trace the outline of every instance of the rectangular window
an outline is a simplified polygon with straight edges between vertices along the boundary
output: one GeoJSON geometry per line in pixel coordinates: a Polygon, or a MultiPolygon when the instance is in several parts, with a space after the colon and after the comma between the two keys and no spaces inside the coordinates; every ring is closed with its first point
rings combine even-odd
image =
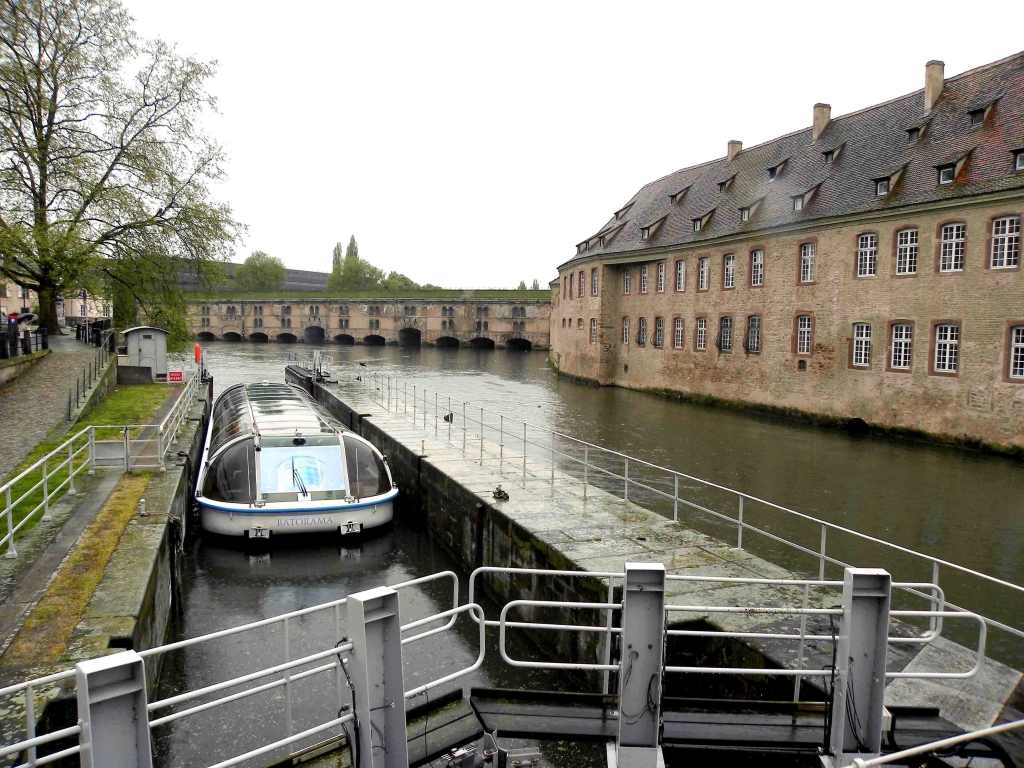
{"type": "Polygon", "coordinates": [[[642,346],[646,344],[647,338],[647,322],[645,317],[640,317],[638,320],[638,327],[637,344],[642,346]]]}
{"type": "Polygon", "coordinates": [[[889,187],[890,183],[889,179],[883,179],[875,181],[876,187],[876,196],[886,196],[889,192],[889,187]]]}
{"type": "Polygon", "coordinates": [[[918,257],[919,235],[917,228],[900,230],[897,234],[897,249],[896,272],[902,275],[916,274],[918,257]]]}
{"type": "Polygon", "coordinates": [[[702,220],[698,218],[692,220],[693,230],[695,232],[700,232],[702,225],[702,220]]]}
{"type": "Polygon", "coordinates": [[[750,211],[749,207],[740,209],[740,221],[745,222],[749,221],[750,215],[750,211]]]}
{"type": "Polygon", "coordinates": [[[592,296],[598,296],[598,271],[595,267],[591,272],[591,292],[592,296]]]}
{"type": "Polygon", "coordinates": [[[813,283],[815,279],[815,243],[806,243],[801,245],[800,270],[800,282],[805,283],[813,283]]]}
{"type": "Polygon", "coordinates": [[[754,250],[751,254],[751,286],[762,286],[764,279],[764,250],[754,250]]]}
{"type": "Polygon", "coordinates": [[[959,326],[954,324],[940,324],[935,327],[935,349],[934,368],[935,372],[952,373],[957,372],[958,366],[959,326]]]}
{"type": "Polygon", "coordinates": [[[664,292],[665,284],[665,262],[659,262],[657,266],[657,292],[664,292]]]}
{"type": "Polygon", "coordinates": [[[799,211],[803,210],[804,206],[804,200],[803,196],[799,196],[792,199],[793,209],[795,211],[799,211]]]}
{"type": "Polygon", "coordinates": [[[581,299],[585,294],[585,273],[582,269],[578,274],[578,295],[581,299]]]}
{"type": "MultiPolygon", "coordinates": [[[[682,349],[684,345],[684,319],[678,317],[674,319],[674,333],[673,344],[675,349],[682,349]]],[[[1024,329],[1022,329],[1022,339],[1024,339],[1024,329]]],[[[1022,366],[1024,366],[1024,357],[1022,357],[1022,366]]],[[[1022,341],[1022,349],[1024,349],[1024,341],[1022,341]]]]}
{"type": "Polygon", "coordinates": [[[664,340],[664,319],[661,317],[656,317],[655,320],[653,344],[654,346],[659,348],[663,346],[664,340]]]}
{"type": "Polygon", "coordinates": [[[859,367],[866,367],[870,366],[871,358],[871,325],[866,323],[856,323],[854,326],[854,338],[853,365],[859,367]]]}
{"type": "Polygon", "coordinates": [[[727,289],[735,287],[735,254],[726,254],[723,258],[723,287],[727,289]]]}
{"type": "Polygon", "coordinates": [[[748,323],[747,333],[745,341],[745,348],[748,353],[757,354],[760,352],[761,333],[761,316],[749,316],[748,323]]]}
{"type": "Polygon", "coordinates": [[[648,291],[649,280],[648,279],[648,265],[644,264],[641,268],[641,293],[645,295],[648,291]]]}
{"type": "Polygon", "coordinates": [[[720,351],[732,351],[732,333],[733,321],[732,317],[725,316],[720,319],[720,331],[717,345],[720,351]]]}
{"type": "Polygon", "coordinates": [[[623,317],[622,322],[622,344],[629,344],[629,317],[623,317]]]}
{"type": "Polygon", "coordinates": [[[938,168],[938,185],[945,185],[952,184],[955,178],[955,165],[949,165],[938,168]]]}
{"type": "Polygon", "coordinates": [[[1024,171],[1024,151],[1018,151],[1014,157],[1014,169],[1017,171],[1024,171]]]}
{"type": "Polygon", "coordinates": [[[707,318],[701,317],[696,319],[696,334],[695,345],[697,350],[706,350],[707,340],[707,318]]]}
{"type": "Polygon", "coordinates": [[[907,370],[911,368],[912,354],[912,328],[910,324],[898,323],[892,326],[891,368],[899,370],[907,370]]]}
{"type": "Polygon", "coordinates": [[[682,260],[676,261],[676,273],[675,280],[677,293],[685,291],[686,275],[686,263],[682,260]]]}
{"type": "Polygon", "coordinates": [[[709,278],[709,257],[704,257],[699,260],[698,290],[708,290],[709,278]]]}
{"type": "Polygon", "coordinates": [[[912,128],[907,130],[908,143],[913,144],[917,142],[920,138],[920,128],[912,128]]]}
{"type": "Polygon", "coordinates": [[[797,354],[807,355],[811,353],[812,339],[812,320],[811,316],[804,315],[797,318],[797,354]]]}
{"type": "Polygon", "coordinates": [[[1009,373],[1011,378],[1018,379],[1024,379],[1024,326],[1015,326],[1011,331],[1010,369],[1009,373]]]}
{"type": "Polygon", "coordinates": [[[966,233],[966,224],[957,223],[944,225],[941,232],[940,267],[940,272],[947,272],[964,271],[964,257],[966,233]]]}
{"type": "Polygon", "coordinates": [[[857,272],[857,277],[872,277],[877,275],[877,261],[878,239],[877,234],[871,233],[860,235],[858,239],[858,249],[857,272]]]}
{"type": "Polygon", "coordinates": [[[597,321],[595,317],[590,320],[590,344],[596,344],[597,340],[597,321]]]}
{"type": "Polygon", "coordinates": [[[1020,252],[1020,237],[1021,221],[1019,217],[1012,216],[994,219],[992,227],[991,268],[996,269],[1013,268],[1019,266],[1020,252]]]}
{"type": "Polygon", "coordinates": [[[624,271],[624,294],[630,294],[631,284],[631,268],[627,267],[624,271]]]}

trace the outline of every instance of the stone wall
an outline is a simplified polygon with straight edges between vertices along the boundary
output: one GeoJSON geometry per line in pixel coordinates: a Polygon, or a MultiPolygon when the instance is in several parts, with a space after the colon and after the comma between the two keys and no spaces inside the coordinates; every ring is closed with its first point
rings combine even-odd
{"type": "Polygon", "coordinates": [[[560,287],[553,290],[551,362],[563,373],[606,384],[728,401],[749,407],[803,414],[826,420],[859,420],[885,428],[922,432],[951,441],[982,444],[1015,452],[1024,451],[1024,378],[1009,377],[1010,328],[1024,324],[1024,282],[1020,269],[991,269],[989,235],[994,217],[1024,212],[1024,200],[1019,199],[853,221],[807,231],[754,236],[711,247],[670,249],[656,255],[618,257],[614,264],[585,259],[562,266],[564,279],[586,270],[588,289],[583,297],[568,298],[560,287]],[[939,234],[944,223],[966,223],[965,267],[961,272],[943,273],[938,268],[939,234]],[[957,323],[960,329],[959,364],[955,376],[934,371],[934,325],[940,321],[957,323]],[[918,273],[907,277],[896,273],[896,232],[913,227],[919,232],[918,273]],[[896,370],[891,365],[893,321],[910,323],[914,337],[910,369],[896,370]],[[856,277],[859,235],[878,235],[877,275],[856,277]],[[870,361],[865,367],[852,364],[854,323],[870,324],[872,337],[870,361]],[[813,318],[813,342],[809,355],[797,354],[795,325],[798,314],[813,318]],[[799,282],[800,248],[814,242],[816,275],[813,284],[799,282]],[[752,314],[762,318],[761,352],[746,353],[742,344],[752,314]],[[764,250],[765,274],[762,288],[750,285],[750,257],[754,249],[764,250]],[[720,352],[714,344],[724,316],[733,319],[733,349],[720,352]],[[735,253],[735,288],[723,286],[723,257],[735,253]],[[708,290],[698,291],[698,262],[703,256],[710,259],[708,290]],[[707,318],[707,350],[695,349],[696,319],[707,318]],[[686,290],[675,292],[675,265],[680,259],[686,263],[686,290]],[[659,317],[664,319],[665,336],[662,348],[653,346],[654,324],[659,317]],[[682,348],[673,346],[673,322],[678,316],[684,323],[682,348]],[[640,317],[647,318],[647,344],[639,346],[636,337],[640,317]],[[665,291],[657,291],[657,263],[665,263],[665,291]],[[591,296],[589,274],[599,269],[599,296],[591,296]],[[640,275],[643,264],[649,268],[649,291],[641,294],[640,275]],[[629,343],[623,343],[622,318],[630,320],[629,343]],[[625,269],[631,269],[631,293],[624,294],[625,269]],[[597,321],[597,339],[591,340],[590,320],[597,321]]]}
{"type": "Polygon", "coordinates": [[[40,350],[27,355],[21,356],[4,360],[0,360],[0,386],[4,385],[23,373],[33,365],[47,355],[51,353],[51,350],[40,350]]]}

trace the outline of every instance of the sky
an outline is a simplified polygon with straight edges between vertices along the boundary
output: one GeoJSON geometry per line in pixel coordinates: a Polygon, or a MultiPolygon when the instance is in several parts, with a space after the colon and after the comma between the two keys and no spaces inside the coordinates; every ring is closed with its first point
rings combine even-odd
{"type": "Polygon", "coordinates": [[[361,255],[386,271],[397,270],[416,281],[456,288],[516,287],[521,279],[546,284],[575,252],[575,244],[593,234],[643,185],[680,168],[724,156],[729,138],[750,146],[811,125],[813,103],[828,102],[835,117],[923,88],[926,61],[944,60],[947,77],[1024,50],[1019,2],[839,3],[531,2],[401,2],[189,0],[122,0],[145,38],[161,37],[184,54],[219,63],[208,90],[218,98],[219,114],[208,114],[203,125],[227,150],[229,179],[214,192],[248,228],[232,259],[239,262],[254,250],[265,250],[293,268],[330,271],[332,246],[355,235],[361,255]]]}

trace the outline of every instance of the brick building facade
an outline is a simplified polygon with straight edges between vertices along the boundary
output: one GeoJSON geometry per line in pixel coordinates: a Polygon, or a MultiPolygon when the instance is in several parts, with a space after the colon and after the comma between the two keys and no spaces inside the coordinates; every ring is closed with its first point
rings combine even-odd
{"type": "Polygon", "coordinates": [[[677,172],[644,187],[596,234],[577,246],[577,257],[562,265],[552,295],[551,359],[560,371],[600,383],[715,398],[752,406],[929,433],[946,438],[1024,451],[1024,282],[1021,275],[1021,221],[1024,216],[1024,58],[1021,54],[944,81],[941,62],[928,63],[924,90],[832,121],[827,105],[815,105],[813,127],[746,150],[730,141],[728,157],[677,172]]]}

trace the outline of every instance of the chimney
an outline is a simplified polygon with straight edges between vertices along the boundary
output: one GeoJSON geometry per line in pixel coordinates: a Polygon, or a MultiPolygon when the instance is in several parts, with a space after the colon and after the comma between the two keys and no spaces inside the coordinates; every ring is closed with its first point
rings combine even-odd
{"type": "Polygon", "coordinates": [[[820,136],[830,121],[831,108],[829,104],[818,103],[813,106],[813,116],[812,141],[816,141],[820,136]]]}
{"type": "Polygon", "coordinates": [[[727,155],[730,162],[739,154],[742,149],[742,142],[737,140],[730,140],[727,145],[728,149],[727,155]]]}
{"type": "Polygon", "coordinates": [[[938,99],[942,92],[944,84],[944,65],[943,61],[931,60],[926,65],[925,92],[925,101],[924,108],[925,114],[930,111],[938,99]]]}

